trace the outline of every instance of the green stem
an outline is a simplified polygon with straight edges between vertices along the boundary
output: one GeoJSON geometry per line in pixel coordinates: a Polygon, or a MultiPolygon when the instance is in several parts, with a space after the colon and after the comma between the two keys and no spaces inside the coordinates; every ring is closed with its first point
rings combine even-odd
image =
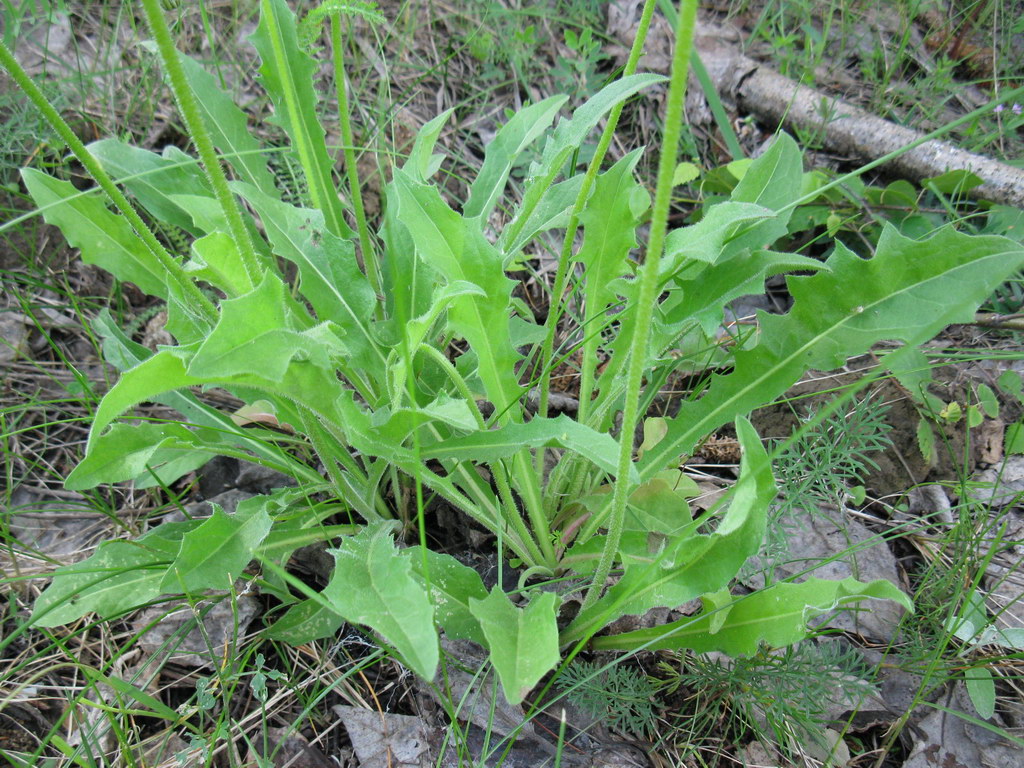
{"type": "Polygon", "coordinates": [[[379,496],[374,489],[372,502],[363,496],[369,489],[368,476],[359,469],[348,455],[345,445],[336,440],[336,436],[327,429],[323,421],[311,410],[301,409],[301,414],[303,430],[321,462],[324,466],[339,497],[369,522],[376,522],[384,517],[377,511],[385,505],[376,503],[379,496]],[[338,465],[344,465],[349,474],[343,473],[338,465]]]}
{"type": "Polygon", "coordinates": [[[221,207],[250,283],[254,286],[260,282],[263,271],[237,201],[230,191],[226,176],[184,71],[179,54],[175,46],[159,0],[142,0],[147,22],[157,44],[160,57],[167,74],[187,130],[197,150],[216,197],[221,207]]]}
{"type": "MultiPolygon", "coordinates": [[[[521,541],[522,548],[529,551],[530,558],[522,558],[526,561],[534,564],[547,561],[545,555],[525,524],[514,501],[512,494],[507,471],[501,461],[495,461],[490,465],[503,507],[505,511],[504,518],[506,524],[513,528],[521,541]]],[[[486,423],[467,384],[455,367],[441,351],[429,345],[422,344],[419,348],[418,352],[427,354],[448,376],[470,408],[478,427],[482,431],[487,429],[486,423]]],[[[493,526],[489,526],[501,540],[504,534],[500,519],[496,518],[493,526]]],[[[547,530],[546,520],[544,530],[547,530]]]]}
{"type": "MultiPolygon", "coordinates": [[[[559,259],[546,322],[546,334],[542,348],[540,370],[547,371],[551,361],[558,323],[562,315],[563,306],[562,302],[572,262],[572,251],[579,222],[579,217],[585,206],[607,151],[613,139],[624,104],[620,103],[611,110],[594,155],[587,169],[567,226],[559,259]]],[[[642,12],[635,38],[622,76],[627,77],[635,73],[654,11],[656,0],[646,0],[642,12]]],[[[538,416],[547,417],[550,392],[550,376],[541,376],[538,416]]],[[[582,387],[588,383],[581,380],[578,420],[584,424],[592,387],[592,380],[585,393],[582,387]]],[[[537,469],[543,469],[545,449],[537,451],[537,469]]]]}
{"type": "MultiPolygon", "coordinates": [[[[331,18],[331,36],[335,74],[335,80],[339,110],[339,118],[348,184],[357,226],[364,269],[374,290],[379,296],[383,295],[381,271],[376,252],[371,243],[361,192],[355,155],[350,111],[351,107],[347,93],[347,79],[345,67],[341,29],[341,14],[339,13],[331,18]]],[[[380,311],[382,304],[378,302],[376,311],[380,311]]]]}
{"type": "Polygon", "coordinates": [[[210,326],[217,321],[217,311],[211,302],[198,288],[192,279],[160,242],[88,149],[72,130],[20,65],[6,46],[0,40],[0,63],[30,100],[40,111],[46,120],[124,217],[190,303],[189,309],[210,326]]]}
{"type": "Polygon", "coordinates": [[[627,501],[631,489],[627,478],[633,459],[633,436],[639,417],[640,392],[658,283],[658,269],[667,228],[677,151],[683,123],[683,109],[689,60],[692,48],[698,0],[681,0],[667,105],[650,234],[643,264],[640,270],[634,332],[630,347],[615,488],[609,518],[608,534],[593,580],[580,610],[588,608],[597,600],[613,565],[623,530],[627,501]]]}
{"type": "Polygon", "coordinates": [[[518,486],[533,532],[533,538],[539,546],[543,556],[539,564],[554,568],[557,562],[557,558],[552,541],[549,522],[544,507],[540,481],[543,476],[543,465],[538,471],[531,460],[530,452],[526,449],[522,449],[514,456],[512,462],[513,475],[519,480],[518,486]]]}

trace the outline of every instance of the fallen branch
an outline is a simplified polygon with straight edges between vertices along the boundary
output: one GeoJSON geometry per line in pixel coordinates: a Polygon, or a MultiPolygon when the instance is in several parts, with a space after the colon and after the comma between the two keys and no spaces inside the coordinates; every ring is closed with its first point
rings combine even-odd
{"type": "MultiPolygon", "coordinates": [[[[842,100],[797,83],[741,53],[734,41],[739,37],[735,30],[699,23],[696,31],[695,46],[721,98],[736,105],[739,111],[752,114],[770,126],[781,126],[793,133],[812,131],[821,136],[822,145],[827,151],[863,162],[875,160],[921,139],[924,134],[885,120],[842,100]]],[[[919,182],[952,170],[968,170],[984,182],[965,193],[974,198],[1024,208],[1024,171],[984,156],[967,152],[947,142],[930,139],[882,166],[889,174],[919,182]]],[[[609,33],[628,43],[635,32],[633,1],[615,0],[609,10],[609,33]]],[[[641,62],[650,70],[659,71],[664,59],[658,52],[669,47],[667,24],[654,24],[646,47],[652,53],[641,62]]]]}
{"type": "MultiPolygon", "coordinates": [[[[733,48],[722,44],[721,35],[712,28],[699,29],[697,46],[706,67],[720,93],[731,97],[740,109],[751,113],[764,122],[780,125],[791,131],[817,131],[822,137],[823,145],[828,151],[866,161],[874,160],[919,140],[924,134],[880,118],[858,107],[795,82],[741,54],[733,48]]],[[[917,181],[937,176],[951,170],[967,170],[980,177],[984,183],[966,192],[972,197],[1024,208],[1024,171],[984,156],[967,152],[945,141],[930,140],[902,154],[884,166],[888,173],[917,181]]]]}
{"type": "Polygon", "coordinates": [[[1024,331],[1024,318],[1021,314],[1003,315],[992,313],[978,313],[975,318],[974,322],[970,324],[976,327],[1004,330],[1024,331]]]}

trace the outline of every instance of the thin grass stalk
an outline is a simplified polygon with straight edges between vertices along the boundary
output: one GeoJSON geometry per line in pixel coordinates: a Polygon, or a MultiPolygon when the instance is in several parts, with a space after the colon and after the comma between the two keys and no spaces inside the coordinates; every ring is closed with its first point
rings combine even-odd
{"type": "MultiPolygon", "coordinates": [[[[695,48],[690,61],[690,66],[704,94],[716,125],[721,133],[732,160],[739,160],[744,158],[745,154],[712,79],[695,48]]],[[[666,0],[663,5],[670,5],[666,0]]]]}
{"type": "Polygon", "coordinates": [[[260,282],[263,270],[241,212],[240,206],[228,187],[227,178],[191,89],[160,4],[159,0],[141,0],[147,22],[157,44],[160,57],[188,132],[197,150],[216,197],[227,221],[231,236],[236,245],[250,283],[254,286],[260,282]]]}
{"type": "Polygon", "coordinates": [[[681,0],[672,66],[650,235],[639,277],[639,289],[635,307],[636,319],[630,347],[622,425],[619,440],[620,451],[607,535],[602,554],[581,610],[588,608],[597,600],[610,573],[623,531],[627,501],[631,488],[628,478],[633,459],[633,437],[639,417],[640,392],[657,290],[659,264],[667,229],[677,151],[684,117],[683,111],[689,61],[692,48],[698,0],[681,0]]]}
{"type": "Polygon", "coordinates": [[[40,111],[44,118],[68,147],[77,159],[125,218],[142,242],[151,252],[190,303],[187,308],[209,325],[217,321],[217,312],[210,300],[200,291],[193,280],[160,242],[138,214],[125,196],[91,153],[27,74],[4,43],[0,40],[0,63],[30,100],[40,111]]]}
{"type": "MultiPolygon", "coordinates": [[[[335,81],[339,110],[339,121],[342,138],[346,172],[357,228],[363,262],[362,266],[378,296],[383,296],[382,279],[379,261],[371,242],[361,193],[361,189],[354,149],[353,135],[351,123],[351,108],[347,91],[347,76],[345,67],[341,28],[341,14],[337,13],[331,17],[331,39],[335,72],[335,81]]],[[[381,305],[376,307],[379,314],[381,305]]]]}

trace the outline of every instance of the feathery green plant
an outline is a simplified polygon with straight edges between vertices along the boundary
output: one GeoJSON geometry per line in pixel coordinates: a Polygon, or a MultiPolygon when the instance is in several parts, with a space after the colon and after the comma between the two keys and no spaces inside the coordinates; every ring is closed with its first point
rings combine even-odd
{"type": "Polygon", "coordinates": [[[662,662],[658,667],[665,680],[661,694],[681,692],[692,702],[692,722],[678,724],[677,733],[691,733],[697,739],[708,733],[723,734],[738,741],[743,739],[743,730],[751,729],[756,733],[767,733],[769,739],[785,752],[790,752],[794,746],[816,744],[829,749],[824,730],[829,724],[827,710],[829,704],[845,699],[853,705],[876,691],[867,680],[871,671],[857,651],[833,641],[805,641],[776,653],[758,653],[749,657],[725,659],[697,654],[681,657],[677,663],[662,662]]]}
{"type": "MultiPolygon", "coordinates": [[[[785,448],[772,464],[784,501],[780,509],[789,510],[806,501],[838,505],[862,479],[868,468],[878,468],[870,454],[886,450],[892,443],[887,435],[892,427],[884,420],[889,407],[872,396],[852,400],[850,408],[837,410],[815,425],[813,412],[800,421],[811,426],[800,434],[796,442],[785,448]]],[[[823,403],[821,409],[826,409],[830,403],[823,403]]]]}
{"type": "Polygon", "coordinates": [[[646,676],[631,666],[621,665],[612,666],[602,669],[598,663],[576,659],[561,671],[556,680],[557,687],[566,692],[569,700],[585,710],[608,727],[639,738],[651,738],[657,725],[656,685],[646,676]]]}
{"type": "Polygon", "coordinates": [[[789,532],[800,523],[801,515],[813,515],[820,504],[841,507],[845,500],[859,494],[861,501],[865,490],[860,484],[866,471],[877,466],[870,454],[883,451],[892,444],[888,436],[891,426],[884,420],[889,407],[871,395],[852,400],[850,407],[837,409],[820,421],[816,417],[818,413],[829,408],[829,401],[800,419],[796,438],[773,459],[773,469],[781,495],[771,509],[764,550],[772,558],[786,552],[789,532]]]}

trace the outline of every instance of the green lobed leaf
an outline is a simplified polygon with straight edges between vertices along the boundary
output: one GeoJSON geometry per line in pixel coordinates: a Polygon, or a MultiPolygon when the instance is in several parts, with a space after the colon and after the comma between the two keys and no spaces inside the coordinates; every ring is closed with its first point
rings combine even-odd
{"type": "Polygon", "coordinates": [[[929,186],[944,194],[957,194],[964,195],[967,191],[984,184],[984,180],[969,170],[959,169],[947,171],[938,176],[922,179],[922,186],[929,186]]]}
{"type": "Polygon", "coordinates": [[[311,506],[308,501],[300,503],[308,497],[310,488],[306,487],[295,488],[277,489],[273,496],[264,496],[260,498],[272,499],[278,496],[284,503],[294,494],[291,500],[301,504],[299,513],[291,512],[282,514],[291,514],[296,516],[283,519],[275,519],[273,526],[259,548],[259,558],[273,560],[282,565],[286,565],[296,550],[312,544],[327,542],[340,535],[352,535],[358,531],[359,525],[324,525],[322,520],[340,512],[336,505],[311,506]]]}
{"type": "Polygon", "coordinates": [[[677,325],[683,325],[696,321],[704,333],[710,336],[717,330],[723,320],[725,306],[736,298],[763,292],[765,279],[774,275],[799,270],[811,271],[828,270],[827,266],[814,259],[793,254],[768,251],[744,251],[708,266],[692,279],[678,279],[675,284],[682,290],[678,300],[665,307],[665,322],[677,325]]]}
{"type": "MultiPolygon", "coordinates": [[[[316,482],[321,479],[319,474],[274,444],[257,438],[252,431],[238,427],[229,416],[201,402],[191,392],[172,390],[147,398],[176,410],[190,423],[215,430],[221,439],[264,459],[271,463],[281,471],[305,482],[316,482]]],[[[117,326],[107,310],[103,310],[93,321],[93,327],[103,340],[103,353],[106,360],[122,371],[132,368],[153,356],[154,352],[130,340],[117,326]]]]}
{"type": "Polygon", "coordinates": [[[701,169],[693,163],[689,162],[680,162],[677,165],[673,174],[672,185],[674,187],[684,185],[699,178],[701,174],[701,169]]]}
{"type": "Polygon", "coordinates": [[[176,341],[180,345],[188,345],[203,339],[210,330],[211,324],[207,318],[197,316],[183,290],[174,281],[170,281],[167,286],[167,302],[166,306],[167,318],[164,328],[176,341]]]}
{"type": "Polygon", "coordinates": [[[774,212],[762,206],[750,203],[731,201],[724,201],[709,208],[699,222],[675,229],[666,236],[664,253],[659,268],[660,276],[663,282],[679,274],[683,278],[692,277],[691,272],[698,274],[703,265],[713,264],[739,251],[740,247],[734,246],[726,250],[726,246],[734,241],[753,224],[774,218],[774,212]]]}
{"type": "Polygon", "coordinates": [[[193,91],[205,125],[215,146],[230,165],[239,179],[256,187],[266,194],[276,197],[280,196],[273,174],[269,171],[266,158],[259,142],[248,130],[249,117],[236,104],[234,100],[218,86],[216,78],[189,56],[179,55],[188,81],[193,91]]]}
{"type": "Polygon", "coordinates": [[[422,183],[427,181],[438,169],[444,156],[433,153],[433,149],[446,123],[453,112],[455,108],[449,108],[428,121],[417,133],[413,145],[405,162],[402,167],[404,171],[417,181],[422,183]]]}
{"type": "Polygon", "coordinates": [[[398,217],[399,202],[395,186],[390,183],[385,188],[384,219],[380,233],[387,258],[384,262],[382,272],[385,314],[394,319],[399,329],[411,319],[429,312],[437,286],[444,284],[433,269],[417,256],[413,235],[398,217]]]}
{"type": "Polygon", "coordinates": [[[185,265],[185,270],[198,280],[202,280],[221,290],[230,298],[235,298],[253,290],[254,286],[233,240],[226,232],[215,231],[193,242],[191,257],[185,265]]]}
{"type": "Polygon", "coordinates": [[[735,599],[723,609],[720,595],[705,603],[705,613],[695,618],[690,617],[659,627],[593,639],[591,647],[596,650],[689,649],[699,653],[718,651],[733,656],[752,655],[764,644],[774,648],[783,647],[800,641],[810,634],[806,623],[817,616],[865,599],[888,599],[899,603],[909,610],[913,610],[913,603],[898,587],[883,579],[863,584],[852,577],[841,581],[812,578],[800,583],[783,582],[735,599]],[[724,621],[719,614],[727,611],[724,621]]]}
{"type": "MultiPolygon", "coordinates": [[[[421,407],[383,408],[374,413],[372,421],[383,439],[390,439],[403,444],[416,428],[432,422],[439,422],[464,431],[472,431],[477,429],[477,423],[468,402],[461,398],[454,398],[443,394],[421,407]]],[[[447,432],[438,439],[448,441],[447,432]]]]}
{"type": "Polygon", "coordinates": [[[584,210],[580,215],[580,222],[583,226],[584,240],[576,258],[583,264],[586,276],[584,293],[588,316],[596,316],[617,299],[610,286],[615,279],[629,272],[628,257],[631,250],[637,246],[635,231],[639,218],[650,205],[648,192],[633,178],[633,171],[641,156],[639,149],[623,157],[607,171],[596,178],[593,192],[584,210]]]}
{"type": "Polygon", "coordinates": [[[143,292],[167,299],[168,291],[165,282],[165,271],[155,256],[135,233],[123,217],[110,211],[101,199],[93,194],[82,194],[70,183],[56,179],[33,169],[25,168],[21,173],[26,187],[48,223],[59,227],[70,245],[79,248],[84,262],[100,266],[120,280],[134,282],[143,292]]]}
{"type": "Polygon", "coordinates": [[[269,533],[272,523],[266,508],[265,497],[254,497],[241,503],[234,515],[227,515],[219,505],[212,504],[213,514],[183,537],[180,550],[161,583],[161,592],[194,594],[209,589],[228,590],[256,555],[259,546],[269,533]]]}
{"type": "MultiPolygon", "coordinates": [[[[486,292],[474,284],[463,281],[455,281],[450,283],[437,285],[434,289],[429,308],[426,312],[405,322],[402,330],[408,350],[419,350],[431,330],[456,297],[466,294],[472,294],[486,298],[486,292]]],[[[392,364],[392,381],[405,383],[406,372],[404,360],[399,360],[392,364]]]]}
{"type": "Polygon", "coordinates": [[[206,232],[220,231],[225,233],[230,232],[230,225],[218,200],[208,196],[200,196],[175,192],[167,196],[175,204],[188,213],[197,229],[206,232]]]}
{"type": "Polygon", "coordinates": [[[364,528],[358,535],[344,538],[340,546],[332,551],[336,561],[334,574],[322,593],[337,612],[349,622],[365,625],[382,635],[399,653],[406,664],[424,679],[432,680],[439,660],[439,644],[434,622],[434,610],[428,594],[413,574],[410,554],[396,549],[390,533],[392,524],[385,522],[364,528]]]}
{"type": "Polygon", "coordinates": [[[514,705],[519,704],[547,672],[556,666],[560,659],[556,618],[557,598],[553,592],[543,592],[535,595],[525,608],[516,607],[496,585],[484,600],[470,598],[471,611],[478,620],[487,639],[489,658],[497,673],[507,700],[514,705]]]}
{"type": "Polygon", "coordinates": [[[534,210],[530,214],[521,227],[518,236],[508,241],[499,241],[506,267],[513,261],[524,247],[541,233],[566,226],[582,186],[583,176],[577,175],[567,180],[551,185],[545,191],[534,210]]]}
{"type": "Polygon", "coordinates": [[[160,585],[171,558],[165,552],[155,551],[140,541],[110,540],[101,543],[94,554],[82,562],[60,567],[55,571],[50,586],[36,599],[30,622],[37,627],[53,627],[69,623],[91,612],[95,612],[102,618],[110,618],[149,602],[161,594],[160,585]]]}
{"type": "Polygon", "coordinates": [[[196,160],[173,145],[166,147],[161,154],[134,146],[113,138],[108,138],[89,144],[89,150],[111,176],[120,180],[144,208],[158,221],[175,226],[194,235],[199,235],[204,232],[195,226],[192,217],[170,198],[171,193],[213,198],[213,193],[196,160]]]}
{"type": "Polygon", "coordinates": [[[994,419],[998,419],[1000,408],[999,401],[994,391],[986,383],[977,383],[976,388],[978,402],[987,417],[994,419]]]}
{"type": "Polygon", "coordinates": [[[284,606],[298,602],[298,598],[292,593],[291,576],[284,571],[295,552],[304,546],[331,542],[336,536],[351,535],[359,529],[354,525],[324,525],[323,520],[339,512],[339,505],[332,503],[317,504],[311,501],[310,494],[316,492],[319,484],[306,483],[296,488],[289,487],[277,489],[268,495],[262,496],[266,509],[274,521],[271,529],[260,545],[256,556],[262,566],[261,593],[274,597],[284,606]]]}
{"type": "Polygon", "coordinates": [[[550,126],[558,112],[569,98],[563,95],[550,97],[520,110],[500,129],[486,148],[484,162],[471,185],[469,195],[463,213],[466,218],[479,218],[485,221],[494,209],[507,181],[509,173],[525,149],[544,133],[550,126]]]}
{"type": "Polygon", "coordinates": [[[766,151],[749,165],[731,194],[731,201],[756,204],[777,213],[771,218],[755,224],[741,234],[730,239],[732,248],[748,247],[753,250],[767,247],[788,232],[788,223],[793,210],[790,206],[801,196],[803,182],[803,160],[802,153],[793,138],[784,133],[779,133],[766,151]]]}
{"type": "Polygon", "coordinates": [[[594,634],[607,624],[624,615],[640,615],[655,607],[675,607],[697,597],[726,587],[748,559],[759,551],[764,538],[768,506],[776,492],[770,460],[754,429],[745,418],[738,418],[736,424],[738,437],[743,450],[740,473],[730,505],[712,534],[694,534],[692,527],[641,559],[635,557],[626,564],[624,576],[592,606],[581,612],[561,636],[563,644],[594,634]]]}
{"type": "MultiPolygon", "coordinates": [[[[477,571],[461,563],[453,557],[426,549],[426,567],[429,572],[430,597],[434,606],[437,622],[444,630],[448,637],[472,640],[482,646],[486,646],[486,638],[477,619],[472,612],[471,601],[485,599],[488,593],[477,571]]],[[[418,546],[409,548],[410,558],[415,576],[426,587],[423,558],[424,550],[418,546]]]]}
{"type": "Polygon", "coordinates": [[[110,431],[98,436],[92,443],[87,454],[65,480],[65,487],[71,490],[80,490],[94,487],[100,484],[136,480],[136,487],[143,488],[172,483],[183,475],[200,467],[218,453],[208,450],[210,442],[216,441],[216,434],[208,431],[205,439],[183,425],[175,423],[143,423],[137,425],[115,424],[110,431]]]}
{"type": "Polygon", "coordinates": [[[1021,374],[1009,368],[998,377],[997,382],[999,388],[1007,394],[1013,396],[1019,401],[1024,402],[1024,380],[1022,380],[1021,374]]]}
{"type": "Polygon", "coordinates": [[[489,398],[499,413],[505,413],[519,400],[521,389],[517,382],[515,366],[520,356],[512,345],[509,324],[512,281],[505,276],[500,254],[484,237],[477,226],[470,224],[444,202],[436,188],[417,182],[403,171],[397,171],[392,182],[398,207],[397,217],[413,237],[417,253],[449,283],[466,282],[479,287],[482,293],[461,293],[452,297],[448,315],[450,329],[468,341],[479,360],[478,374],[489,398]]]}
{"type": "Polygon", "coordinates": [[[325,370],[334,370],[333,360],[344,355],[345,349],[338,335],[326,323],[312,328],[304,327],[310,320],[302,308],[293,303],[282,280],[268,272],[254,290],[240,297],[221,301],[221,317],[211,333],[199,346],[188,365],[188,374],[206,380],[229,380],[234,377],[251,375],[278,384],[283,382],[294,361],[306,362],[325,370]]]}
{"type": "Polygon", "coordinates": [[[989,236],[970,236],[946,227],[925,240],[909,240],[888,226],[883,231],[874,258],[862,259],[839,242],[824,271],[808,277],[789,277],[788,286],[795,303],[787,315],[758,315],[761,328],[757,346],[736,351],[733,372],[714,376],[705,394],[699,400],[684,402],[677,416],[669,422],[668,435],[641,459],[641,474],[648,477],[693,448],[699,440],[741,413],[749,412],[780,395],[808,369],[832,370],[881,340],[894,340],[917,346],[951,323],[970,321],[977,307],[1010,272],[1024,262],[1024,249],[1008,239],[989,236]]]}
{"type": "Polygon", "coordinates": [[[140,544],[151,551],[167,558],[169,563],[176,558],[185,535],[192,531],[201,524],[202,520],[194,519],[162,523],[151,529],[137,539],[135,543],[140,544]]]}
{"type": "Polygon", "coordinates": [[[636,487],[628,501],[625,524],[625,529],[674,537],[684,533],[693,526],[692,516],[688,500],[700,494],[695,482],[679,470],[668,470],[636,487]]]}
{"type": "Polygon", "coordinates": [[[571,119],[560,121],[545,143],[540,161],[531,164],[522,202],[511,223],[503,231],[499,241],[499,249],[510,258],[522,247],[524,228],[532,221],[543,198],[550,193],[552,182],[563,170],[572,153],[581,148],[586,137],[608,111],[646,87],[665,80],[663,76],[647,74],[637,74],[626,77],[621,77],[603,88],[575,111],[571,119]]]}
{"type": "Polygon", "coordinates": [[[331,234],[325,226],[323,214],[317,210],[299,208],[272,198],[249,186],[235,183],[231,187],[250,203],[259,215],[275,254],[292,262],[298,267],[302,295],[310,302],[320,321],[331,320],[345,331],[346,343],[354,369],[366,371],[372,380],[381,380],[385,359],[373,335],[372,320],[377,301],[372,288],[356,263],[354,245],[331,234]]]}
{"type": "MultiPolygon", "coordinates": [[[[185,194],[169,194],[168,197],[191,216],[196,228],[202,231],[212,233],[219,232],[227,234],[231,232],[231,227],[223,209],[217,200],[210,197],[185,194]]],[[[248,232],[256,254],[260,262],[260,272],[271,271],[278,275],[277,266],[272,258],[268,247],[252,217],[244,216],[243,225],[248,232]]],[[[241,278],[236,278],[236,282],[241,278]]]]}
{"type": "MultiPolygon", "coordinates": [[[[337,395],[339,387],[335,373],[301,360],[293,360],[281,382],[268,380],[257,373],[241,374],[227,378],[206,378],[190,374],[187,367],[195,352],[196,344],[189,347],[166,348],[124,373],[115,385],[107,392],[96,411],[90,433],[90,446],[112,421],[138,403],[157,399],[173,391],[192,386],[215,384],[233,389],[241,386],[248,396],[257,391],[275,399],[278,418],[287,423],[301,423],[296,406],[303,407],[328,420],[340,423],[340,415],[336,410],[337,395]]],[[[291,462],[297,477],[312,479],[296,462],[291,462]]]]}
{"type": "Polygon", "coordinates": [[[372,416],[356,403],[351,391],[346,390],[337,398],[337,407],[342,416],[346,437],[355,448],[366,455],[381,457],[393,463],[411,475],[420,472],[425,482],[439,481],[444,487],[454,489],[447,480],[421,467],[421,458],[426,458],[421,454],[417,454],[395,439],[395,434],[403,431],[406,425],[403,417],[399,417],[393,430],[384,425],[375,424],[372,416]]]}
{"type": "MultiPolygon", "coordinates": [[[[619,548],[624,554],[635,551],[650,555],[654,543],[664,543],[666,539],[678,539],[692,534],[694,525],[688,499],[699,495],[696,484],[679,470],[666,470],[650,480],[636,486],[628,498],[624,526],[624,535],[631,533],[641,534],[637,540],[643,542],[643,546],[630,548],[625,544],[619,548]]],[[[602,519],[611,501],[613,486],[606,485],[597,489],[593,494],[581,497],[575,501],[586,508],[592,518],[602,519]]],[[[595,556],[603,549],[603,537],[588,536],[584,530],[579,535],[569,554],[570,560],[580,555],[595,556]]],[[[580,573],[580,566],[573,562],[572,568],[580,573]]]]}
{"type": "Polygon", "coordinates": [[[560,121],[545,144],[541,161],[530,169],[530,176],[544,176],[559,172],[571,152],[580,148],[587,136],[607,113],[617,105],[648,87],[666,81],[664,76],[647,73],[643,73],[618,78],[604,87],[574,111],[571,119],[560,121]]]}
{"type": "Polygon", "coordinates": [[[265,636],[270,639],[282,641],[297,646],[317,640],[334,636],[345,621],[339,614],[321,601],[310,598],[293,605],[264,632],[265,636]]]}

